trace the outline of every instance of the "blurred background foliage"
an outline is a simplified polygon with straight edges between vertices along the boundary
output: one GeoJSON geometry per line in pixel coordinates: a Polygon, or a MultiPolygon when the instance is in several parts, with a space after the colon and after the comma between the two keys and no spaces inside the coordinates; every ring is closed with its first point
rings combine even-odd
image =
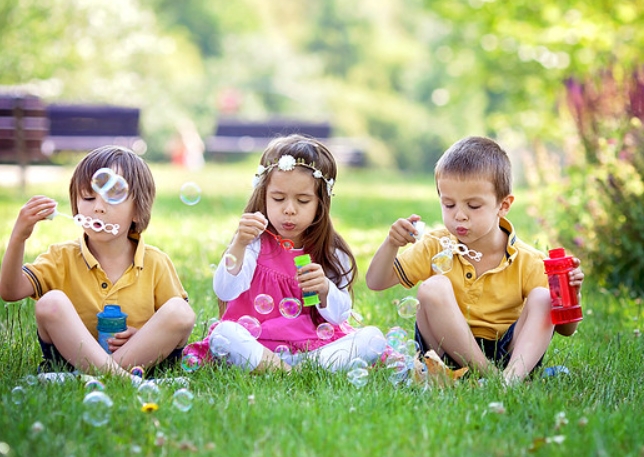
{"type": "Polygon", "coordinates": [[[611,2],[604,0],[525,1],[463,0],[440,2],[425,0],[328,0],[271,2],[263,0],[190,0],[184,3],[168,0],[59,0],[7,0],[0,5],[0,86],[19,86],[50,101],[124,104],[141,108],[143,133],[148,145],[148,160],[168,159],[168,143],[183,121],[191,120],[203,138],[212,134],[218,118],[229,114],[257,120],[275,114],[333,122],[334,135],[363,139],[371,166],[430,172],[438,156],[454,141],[466,135],[486,135],[498,139],[512,156],[517,183],[535,187],[533,215],[540,218],[551,240],[577,252],[607,286],[625,284],[641,292],[642,278],[642,145],[644,17],[642,2],[611,2]]]}

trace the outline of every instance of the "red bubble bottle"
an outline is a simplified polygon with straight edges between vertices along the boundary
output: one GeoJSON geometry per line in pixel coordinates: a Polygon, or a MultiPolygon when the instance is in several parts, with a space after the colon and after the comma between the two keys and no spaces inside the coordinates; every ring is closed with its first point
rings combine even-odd
{"type": "Polygon", "coordinates": [[[544,259],[545,272],[548,276],[549,287],[552,307],[551,312],[552,323],[556,325],[581,321],[583,319],[581,306],[580,306],[576,289],[570,286],[568,274],[574,267],[573,257],[565,254],[564,248],[557,248],[549,251],[549,258],[544,259]]]}

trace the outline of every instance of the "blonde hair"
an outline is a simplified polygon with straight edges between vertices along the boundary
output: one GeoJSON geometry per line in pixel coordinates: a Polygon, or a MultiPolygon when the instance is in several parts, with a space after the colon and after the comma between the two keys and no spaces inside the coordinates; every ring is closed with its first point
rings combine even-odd
{"type": "Polygon", "coordinates": [[[488,138],[472,136],[463,139],[452,145],[440,158],[435,167],[435,181],[448,176],[463,180],[470,178],[489,179],[494,186],[497,203],[512,193],[512,175],[511,164],[507,154],[497,143],[488,138]]]}
{"type": "Polygon", "coordinates": [[[129,233],[142,233],[148,226],[151,216],[151,211],[156,192],[156,188],[152,174],[146,162],[132,151],[124,147],[111,145],[97,148],[92,151],[81,160],[74,171],[70,182],[69,193],[73,214],[78,214],[77,200],[81,194],[93,192],[91,185],[92,178],[95,172],[101,168],[111,168],[120,174],[127,182],[129,186],[129,193],[134,203],[136,222],[132,222],[129,233]]]}

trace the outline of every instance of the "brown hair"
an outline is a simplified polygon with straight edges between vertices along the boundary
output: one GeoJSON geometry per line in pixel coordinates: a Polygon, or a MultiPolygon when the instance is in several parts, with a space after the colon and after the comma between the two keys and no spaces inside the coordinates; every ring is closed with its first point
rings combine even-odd
{"type": "Polygon", "coordinates": [[[104,146],[93,150],[80,161],[73,173],[70,184],[69,193],[72,210],[75,216],[78,212],[77,198],[84,193],[92,193],[91,181],[95,172],[102,168],[111,168],[123,177],[129,185],[129,193],[134,203],[136,222],[132,223],[128,233],[142,233],[148,226],[151,216],[151,211],[156,191],[154,180],[151,172],[145,161],[129,149],[119,146],[104,146]]]}
{"type": "MultiPolygon", "coordinates": [[[[330,216],[331,198],[325,180],[337,180],[337,166],[333,156],[325,145],[313,138],[297,134],[279,137],[271,141],[260,158],[260,165],[267,167],[276,164],[283,155],[290,155],[298,162],[308,165],[320,171],[325,179],[315,178],[316,186],[315,191],[319,202],[313,223],[305,231],[303,237],[303,245],[304,251],[312,256],[316,263],[320,264],[328,277],[339,287],[344,282],[351,291],[357,270],[356,261],[348,245],[344,240],[335,230],[330,216]],[[342,251],[349,257],[351,265],[346,272],[336,254],[336,249],[342,251]]],[[[245,213],[259,211],[266,215],[266,188],[272,169],[261,175],[245,209],[245,213]]],[[[307,170],[312,176],[314,171],[306,167],[299,167],[303,170],[307,170]]],[[[269,229],[275,231],[269,221],[269,229]]]]}
{"type": "Polygon", "coordinates": [[[471,136],[464,138],[451,146],[441,157],[438,161],[435,168],[435,177],[436,181],[444,177],[454,177],[458,179],[476,178],[483,179],[490,179],[495,189],[497,203],[512,193],[512,177],[511,164],[506,152],[495,142],[489,138],[471,136]]]}

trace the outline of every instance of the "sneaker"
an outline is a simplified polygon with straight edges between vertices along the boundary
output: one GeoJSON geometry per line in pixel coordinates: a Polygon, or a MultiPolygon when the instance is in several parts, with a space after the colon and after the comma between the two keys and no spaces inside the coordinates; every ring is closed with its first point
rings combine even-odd
{"type": "Polygon", "coordinates": [[[569,370],[566,366],[560,365],[556,366],[545,368],[542,374],[542,378],[556,377],[560,375],[566,375],[571,374],[569,370]]]}

